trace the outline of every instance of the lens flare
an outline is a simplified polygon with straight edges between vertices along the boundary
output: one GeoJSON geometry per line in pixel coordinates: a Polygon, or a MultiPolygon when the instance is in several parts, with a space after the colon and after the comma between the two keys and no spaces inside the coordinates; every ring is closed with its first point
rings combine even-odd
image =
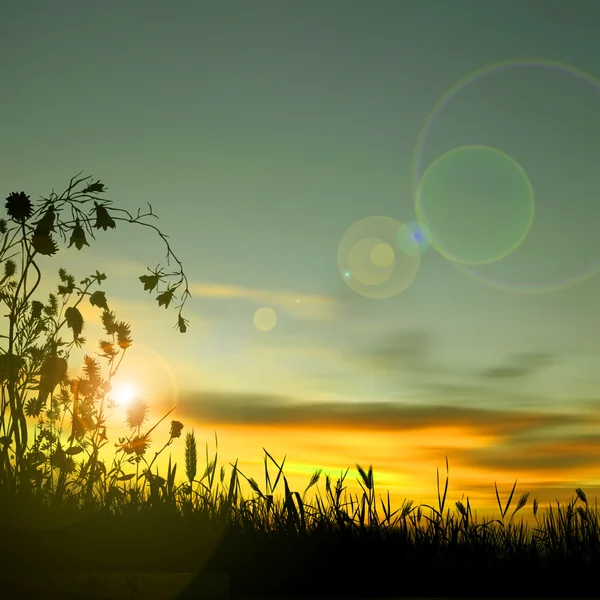
{"type": "Polygon", "coordinates": [[[431,231],[431,245],[446,258],[456,262],[474,265],[488,264],[508,256],[523,242],[532,225],[534,217],[534,191],[525,171],[511,157],[497,149],[484,146],[464,146],[450,151],[437,158],[425,172],[417,190],[415,202],[418,220],[431,231]]]}
{"type": "Polygon", "coordinates": [[[406,222],[406,227],[401,228],[398,232],[396,240],[396,244],[399,249],[406,254],[410,255],[415,252],[417,252],[422,255],[428,250],[431,244],[431,233],[428,227],[425,223],[420,223],[417,221],[406,222]]]}
{"type": "Polygon", "coordinates": [[[403,223],[390,217],[374,216],[357,221],[344,234],[339,242],[337,258],[338,268],[343,280],[353,291],[367,298],[382,299],[391,298],[408,288],[416,278],[420,267],[420,253],[419,245],[410,229],[403,223]],[[404,246],[399,246],[398,239],[403,239],[404,246]]]}
{"type": "MultiPolygon", "coordinates": [[[[424,157],[432,130],[445,110],[456,101],[461,92],[483,80],[497,74],[511,72],[539,72],[558,73],[567,83],[579,82],[595,93],[600,93],[600,80],[588,73],[567,63],[541,58],[516,58],[490,64],[469,73],[448,89],[437,101],[425,120],[417,138],[413,151],[411,170],[411,188],[416,205],[418,193],[427,170],[431,166],[424,163],[424,157]]],[[[486,260],[500,257],[500,249],[488,249],[484,252],[469,248],[454,249],[459,256],[452,256],[450,237],[446,241],[440,231],[440,220],[431,215],[433,231],[432,246],[441,248],[442,252],[450,255],[452,265],[466,275],[493,288],[515,293],[534,294],[548,293],[564,289],[582,282],[600,272],[600,256],[588,262],[584,269],[561,278],[560,276],[534,282],[530,281],[516,281],[505,277],[505,269],[492,269],[494,276],[490,275],[487,267],[483,273],[483,264],[489,264],[486,260]],[[467,259],[459,263],[456,258],[467,259]],[[478,269],[472,268],[479,265],[478,269]]],[[[526,224],[518,219],[512,224],[526,224]]],[[[538,205],[542,207],[542,201],[538,197],[538,205]]],[[[427,224],[418,219],[421,226],[427,224]]],[[[515,249],[513,244],[506,249],[515,249]]],[[[536,181],[536,188],[542,187],[536,181]]]]}
{"type": "Polygon", "coordinates": [[[277,315],[275,311],[271,308],[267,307],[262,307],[257,310],[254,314],[253,320],[255,327],[261,331],[266,332],[272,330],[276,326],[277,322],[277,315]]]}

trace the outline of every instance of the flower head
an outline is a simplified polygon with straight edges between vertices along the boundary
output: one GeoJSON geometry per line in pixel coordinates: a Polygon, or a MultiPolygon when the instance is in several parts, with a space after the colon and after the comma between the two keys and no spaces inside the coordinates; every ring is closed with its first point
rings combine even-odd
{"type": "Polygon", "coordinates": [[[132,429],[140,426],[147,420],[148,416],[149,408],[146,402],[142,399],[138,397],[131,401],[131,402],[126,409],[126,424],[132,429]]]}
{"type": "Polygon", "coordinates": [[[86,238],[84,229],[80,224],[79,218],[77,218],[75,226],[73,228],[72,233],[70,239],[69,248],[74,244],[79,251],[85,245],[90,246],[86,238]]]}
{"type": "Polygon", "coordinates": [[[25,220],[31,216],[33,209],[30,197],[23,192],[13,192],[7,197],[5,207],[9,216],[14,220],[20,222],[25,222],[25,220]]]}
{"type": "Polygon", "coordinates": [[[108,227],[113,228],[117,227],[113,218],[109,214],[105,206],[101,205],[94,201],[96,217],[95,229],[102,228],[105,232],[108,227]]]}
{"type": "Polygon", "coordinates": [[[181,436],[181,432],[183,428],[183,424],[181,422],[172,420],[171,424],[171,428],[170,433],[171,438],[178,438],[181,436]]]}

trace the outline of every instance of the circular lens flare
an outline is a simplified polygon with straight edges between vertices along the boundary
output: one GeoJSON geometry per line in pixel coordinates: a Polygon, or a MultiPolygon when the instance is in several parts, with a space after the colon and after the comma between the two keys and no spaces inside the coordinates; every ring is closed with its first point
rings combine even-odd
{"type": "Polygon", "coordinates": [[[391,266],[395,262],[394,249],[388,244],[384,242],[378,244],[371,250],[370,257],[372,262],[375,266],[383,268],[391,266]]]}
{"type": "MultiPolygon", "coordinates": [[[[411,171],[411,185],[413,196],[416,200],[419,187],[427,167],[424,158],[431,133],[440,116],[462,91],[493,75],[513,71],[522,72],[535,71],[559,74],[567,80],[581,82],[595,93],[600,95],[600,80],[589,73],[567,63],[548,59],[528,57],[505,60],[486,65],[469,73],[453,85],[439,98],[426,118],[418,135],[413,149],[411,171]]],[[[471,278],[491,287],[508,292],[531,294],[549,293],[565,289],[587,280],[600,272],[600,257],[597,257],[587,263],[584,269],[573,272],[564,277],[549,277],[545,280],[535,281],[519,281],[514,278],[493,276],[465,263],[450,261],[453,266],[471,278]]]]}
{"type": "Polygon", "coordinates": [[[257,310],[254,315],[253,319],[255,327],[261,331],[266,332],[272,330],[276,326],[277,322],[277,316],[276,312],[272,309],[268,307],[262,307],[257,310]]]}
{"type": "Polygon", "coordinates": [[[408,288],[416,278],[420,267],[420,248],[409,228],[403,223],[390,217],[376,216],[365,218],[354,223],[344,234],[339,242],[337,260],[339,272],[346,283],[353,291],[368,298],[381,299],[391,298],[408,288]],[[399,248],[398,239],[405,239],[405,246],[399,248]]]}
{"type": "Polygon", "coordinates": [[[440,156],[432,163],[423,176],[418,188],[415,203],[418,220],[431,232],[431,245],[446,258],[455,262],[476,265],[486,264],[500,260],[514,251],[526,238],[534,219],[534,195],[533,188],[525,171],[510,156],[494,148],[483,146],[466,146],[457,148],[440,156]]]}

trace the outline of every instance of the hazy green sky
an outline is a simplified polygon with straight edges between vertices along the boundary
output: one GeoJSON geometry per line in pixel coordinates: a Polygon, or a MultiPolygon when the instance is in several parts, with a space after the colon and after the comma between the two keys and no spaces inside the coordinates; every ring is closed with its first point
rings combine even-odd
{"type": "MultiPolygon", "coordinates": [[[[62,255],[79,275],[104,266],[110,296],[119,300],[120,317],[131,321],[138,348],[153,348],[172,372],[183,414],[217,423],[255,424],[285,423],[308,427],[413,429],[428,424],[454,426],[454,435],[472,429],[489,442],[453,450],[452,458],[465,468],[520,473],[548,486],[585,477],[600,449],[588,425],[598,420],[600,306],[600,242],[600,66],[600,3],[595,1],[497,0],[222,0],[211,2],[21,2],[6,5],[0,25],[1,82],[0,180],[5,195],[22,189],[36,198],[62,189],[79,170],[103,180],[114,203],[132,210],[150,201],[191,281],[190,331],[182,337],[172,329],[174,314],[158,308],[136,278],[163,259],[163,250],[146,232],[122,227],[107,233],[98,246],[62,255]],[[520,245],[504,259],[473,269],[470,277],[432,247],[421,256],[418,274],[404,291],[387,299],[367,298],[350,288],[337,267],[338,246],[346,231],[364,217],[381,216],[408,222],[417,220],[413,180],[443,155],[465,145],[489,148],[456,151],[437,162],[422,180],[423,209],[448,250],[467,259],[495,258],[520,245]],[[261,306],[275,310],[279,321],[269,332],[256,330],[252,317],[261,306]],[[499,61],[512,61],[467,81],[468,74],[499,61]],[[463,86],[431,113],[439,99],[463,79],[463,86]],[[532,197],[536,208],[528,230],[532,197]]],[[[448,448],[429,436],[416,459],[440,458],[448,448]]],[[[403,256],[396,253],[396,277],[405,278],[403,256]]],[[[382,236],[377,219],[363,237],[382,236]]],[[[360,460],[348,446],[345,461],[360,460]]]]}

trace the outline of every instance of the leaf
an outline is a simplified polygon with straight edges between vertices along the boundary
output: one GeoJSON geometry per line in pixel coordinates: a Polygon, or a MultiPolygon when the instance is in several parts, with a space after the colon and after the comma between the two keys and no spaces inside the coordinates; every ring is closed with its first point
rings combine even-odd
{"type": "Polygon", "coordinates": [[[144,284],[144,291],[152,292],[158,284],[160,280],[160,276],[156,274],[154,275],[143,275],[139,277],[140,281],[144,284]]]}
{"type": "Polygon", "coordinates": [[[75,455],[80,453],[83,452],[83,448],[76,446],[75,447],[71,447],[66,450],[65,449],[65,454],[70,455],[75,455]]]}
{"type": "Polygon", "coordinates": [[[135,474],[131,473],[133,474],[129,474],[123,475],[117,478],[117,481],[126,481],[131,480],[134,476],[135,478],[135,474]]]}
{"type": "Polygon", "coordinates": [[[67,360],[61,357],[54,355],[49,355],[44,361],[40,369],[39,398],[41,403],[40,408],[45,405],[45,401],[48,395],[51,394],[59,383],[64,380],[67,374],[68,366],[67,360]]]}
{"type": "Polygon", "coordinates": [[[67,323],[68,327],[72,328],[75,339],[81,334],[83,327],[84,322],[81,314],[79,310],[75,307],[68,307],[65,312],[65,316],[67,323]]]}
{"type": "Polygon", "coordinates": [[[108,311],[109,310],[106,298],[105,292],[101,291],[97,291],[90,295],[90,302],[92,306],[96,306],[108,311]]]}
{"type": "Polygon", "coordinates": [[[171,290],[167,290],[157,296],[157,299],[159,306],[165,306],[167,309],[170,303],[173,299],[174,294],[174,290],[172,288],[171,290]]]}

